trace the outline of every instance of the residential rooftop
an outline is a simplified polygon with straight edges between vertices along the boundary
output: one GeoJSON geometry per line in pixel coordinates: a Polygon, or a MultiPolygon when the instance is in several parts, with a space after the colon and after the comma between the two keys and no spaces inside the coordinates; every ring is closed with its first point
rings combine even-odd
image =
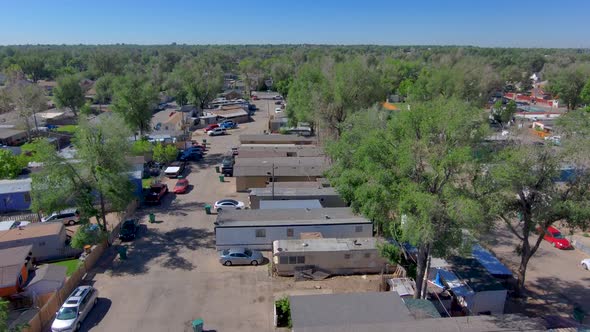
{"type": "MultiPolygon", "coordinates": [[[[320,187],[320,185],[312,187],[283,187],[288,185],[275,186],[274,191],[274,196],[288,196],[292,197],[305,196],[322,196],[329,195],[340,196],[334,187],[320,187]]],[[[272,196],[273,191],[271,186],[266,188],[252,188],[250,191],[250,195],[255,196],[272,196]]],[[[312,183],[317,184],[317,182],[309,182],[312,183]]]]}
{"type": "Polygon", "coordinates": [[[323,207],[319,200],[315,199],[316,200],[264,200],[260,201],[259,205],[259,209],[289,209],[298,208],[317,209],[323,207]]]}
{"type": "Polygon", "coordinates": [[[13,229],[4,231],[0,231],[0,243],[8,242],[18,240],[48,236],[52,235],[59,234],[64,227],[63,223],[59,222],[47,222],[41,223],[32,223],[27,225],[26,227],[13,229]]]}
{"type": "Polygon", "coordinates": [[[24,192],[30,192],[31,188],[32,178],[24,178],[22,179],[0,180],[0,194],[6,194],[24,192]]]}
{"type": "Polygon", "coordinates": [[[448,259],[448,261],[451,266],[450,270],[461,279],[466,282],[469,287],[475,292],[501,290],[505,289],[500,282],[497,281],[492,275],[488,273],[484,266],[474,258],[466,258],[454,256],[448,259]]]}
{"type": "Polygon", "coordinates": [[[288,176],[313,177],[321,176],[329,168],[329,162],[327,158],[323,157],[301,157],[297,158],[287,157],[269,157],[265,158],[236,158],[236,162],[234,166],[234,176],[268,176],[274,166],[274,177],[288,176]]]}
{"type": "Polygon", "coordinates": [[[314,144],[318,141],[313,137],[305,137],[294,135],[268,134],[245,134],[240,136],[240,143],[244,144],[269,143],[281,143],[304,144],[314,144]]]}
{"type": "Polygon", "coordinates": [[[6,139],[11,137],[17,135],[25,133],[25,130],[6,128],[0,128],[0,139],[6,139]]]}
{"type": "Polygon", "coordinates": [[[0,250],[0,288],[11,286],[14,286],[17,279],[17,276],[25,263],[26,258],[30,255],[32,249],[32,245],[25,245],[27,246],[14,247],[0,250]]]}
{"type": "Polygon", "coordinates": [[[379,243],[383,243],[381,239],[375,238],[322,238],[318,239],[299,239],[277,240],[273,242],[273,251],[286,252],[295,252],[299,253],[310,252],[323,252],[346,251],[353,251],[372,250],[377,249],[379,243]]]}
{"type": "Polygon", "coordinates": [[[355,215],[350,208],[322,208],[320,209],[277,209],[255,210],[230,210],[224,211],[218,215],[215,224],[219,227],[237,227],[260,226],[302,225],[325,224],[345,224],[372,223],[364,217],[355,215]]]}

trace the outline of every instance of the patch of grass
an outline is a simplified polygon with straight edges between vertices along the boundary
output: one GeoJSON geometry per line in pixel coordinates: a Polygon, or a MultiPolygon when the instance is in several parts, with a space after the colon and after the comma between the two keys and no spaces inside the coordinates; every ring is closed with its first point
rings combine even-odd
{"type": "Polygon", "coordinates": [[[63,125],[56,128],[57,133],[58,132],[62,132],[74,134],[77,131],[78,125],[63,125]]]}
{"type": "Polygon", "coordinates": [[[68,260],[50,263],[51,264],[53,265],[66,266],[67,270],[66,269],[66,274],[68,277],[72,275],[74,271],[76,271],[80,264],[80,261],[77,259],[70,259],[72,260],[68,260]]]}
{"type": "Polygon", "coordinates": [[[149,189],[151,185],[153,182],[154,178],[148,178],[146,179],[142,179],[142,188],[145,189],[149,189]]]}

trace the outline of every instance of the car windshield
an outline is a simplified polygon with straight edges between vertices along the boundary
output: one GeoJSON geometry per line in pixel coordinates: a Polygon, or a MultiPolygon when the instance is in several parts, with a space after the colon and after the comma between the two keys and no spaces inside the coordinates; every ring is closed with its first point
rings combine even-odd
{"type": "Polygon", "coordinates": [[[244,252],[244,254],[248,256],[252,256],[252,251],[248,249],[247,248],[244,252]]]}
{"type": "Polygon", "coordinates": [[[564,238],[560,232],[554,232],[556,233],[552,233],[553,237],[559,239],[560,239],[564,238]]]}
{"type": "Polygon", "coordinates": [[[125,230],[132,230],[134,228],[134,224],[132,223],[125,223],[122,228],[125,230]]]}
{"type": "Polygon", "coordinates": [[[223,250],[222,254],[225,256],[227,256],[229,254],[229,250],[225,249],[227,250],[223,250]]]}
{"type": "Polygon", "coordinates": [[[58,312],[56,318],[56,319],[61,320],[71,320],[77,317],[77,308],[75,307],[62,307],[58,312]]]}

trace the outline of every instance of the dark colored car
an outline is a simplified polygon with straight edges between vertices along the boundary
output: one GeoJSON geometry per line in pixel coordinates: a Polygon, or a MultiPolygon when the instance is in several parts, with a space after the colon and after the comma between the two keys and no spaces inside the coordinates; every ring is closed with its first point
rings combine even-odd
{"type": "Polygon", "coordinates": [[[232,156],[228,156],[223,159],[222,162],[221,173],[226,176],[230,177],[233,176],[234,165],[235,161],[233,154],[232,156]]]}
{"type": "Polygon", "coordinates": [[[202,149],[198,148],[190,148],[182,152],[179,158],[182,161],[197,161],[203,158],[203,153],[202,149]]]}
{"type": "Polygon", "coordinates": [[[138,219],[127,219],[122,223],[121,228],[119,234],[119,239],[126,241],[134,240],[136,237],[139,230],[139,223],[138,219]]]}
{"type": "Polygon", "coordinates": [[[145,203],[150,204],[159,204],[161,203],[161,199],[168,193],[168,187],[166,184],[159,183],[151,185],[148,193],[145,199],[145,203]]]}

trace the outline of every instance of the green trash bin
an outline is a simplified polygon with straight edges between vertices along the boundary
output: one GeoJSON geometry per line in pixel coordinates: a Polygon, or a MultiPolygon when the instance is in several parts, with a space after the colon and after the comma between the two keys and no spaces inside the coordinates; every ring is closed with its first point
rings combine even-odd
{"type": "Polygon", "coordinates": [[[155,215],[154,213],[150,213],[149,216],[149,222],[151,223],[155,223],[156,219],[155,215]]]}
{"type": "Polygon", "coordinates": [[[219,181],[221,182],[225,182],[224,179],[224,175],[220,175],[219,177],[219,181]]]}
{"type": "Polygon", "coordinates": [[[220,168],[217,164],[217,166],[215,166],[216,173],[220,173],[220,168]]]}
{"type": "Polygon", "coordinates": [[[203,331],[203,327],[204,323],[203,319],[197,319],[192,321],[193,332],[201,332],[203,331]]]}
{"type": "Polygon", "coordinates": [[[120,259],[124,260],[127,259],[127,247],[125,246],[119,246],[117,250],[118,250],[118,252],[120,259]]]}
{"type": "Polygon", "coordinates": [[[205,147],[207,143],[207,139],[202,139],[202,143],[204,147],[205,147]]]}
{"type": "Polygon", "coordinates": [[[210,215],[211,213],[211,205],[205,205],[205,211],[207,215],[210,215]]]}

